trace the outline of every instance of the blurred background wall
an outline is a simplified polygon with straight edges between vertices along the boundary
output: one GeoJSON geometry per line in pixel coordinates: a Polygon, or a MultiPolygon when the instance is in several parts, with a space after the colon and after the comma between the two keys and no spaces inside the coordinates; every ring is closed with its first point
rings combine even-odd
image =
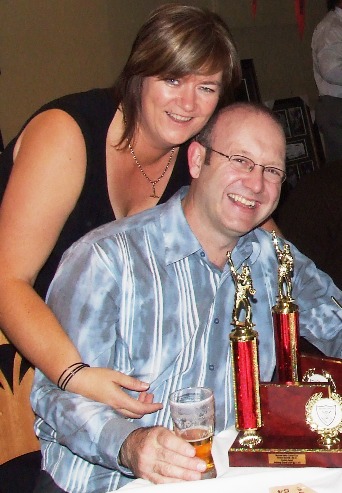
{"type": "MultiPolygon", "coordinates": [[[[16,134],[27,117],[42,104],[58,96],[91,88],[108,86],[115,80],[129,53],[131,44],[137,31],[151,10],[166,1],[149,0],[0,0],[0,126],[5,144],[16,134]]],[[[185,0],[176,2],[208,7],[221,15],[230,27],[241,58],[253,58],[262,100],[266,102],[281,98],[300,96],[313,108],[317,93],[312,73],[311,52],[310,46],[313,29],[326,12],[326,0],[308,0],[306,4],[304,36],[300,38],[295,15],[294,0],[258,0],[256,16],[252,15],[251,0],[185,0]]]]}

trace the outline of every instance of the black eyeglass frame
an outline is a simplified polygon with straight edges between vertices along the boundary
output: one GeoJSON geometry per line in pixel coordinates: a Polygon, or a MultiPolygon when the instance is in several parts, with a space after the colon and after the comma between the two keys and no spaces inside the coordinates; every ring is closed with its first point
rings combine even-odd
{"type": "MultiPolygon", "coordinates": [[[[237,154],[234,154],[230,156],[223,153],[212,148],[212,147],[205,145],[198,141],[204,148],[220,155],[228,159],[231,164],[231,158],[234,157],[239,157],[247,160],[253,164],[253,167],[247,172],[252,172],[256,165],[262,167],[264,171],[267,169],[272,170],[272,169],[277,171],[280,172],[283,176],[279,184],[283,184],[286,180],[287,177],[286,172],[276,167],[272,166],[267,166],[256,163],[251,159],[245,156],[237,154]]],[[[273,182],[266,179],[267,181],[271,183],[278,184],[278,182],[273,182]]]]}

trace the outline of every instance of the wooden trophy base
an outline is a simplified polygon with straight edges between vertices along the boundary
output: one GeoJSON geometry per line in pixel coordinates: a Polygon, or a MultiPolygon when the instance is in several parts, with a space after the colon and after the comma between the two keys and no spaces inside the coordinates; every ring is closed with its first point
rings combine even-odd
{"type": "Polygon", "coordinates": [[[340,441],[338,448],[327,450],[318,445],[317,437],[288,437],[266,436],[261,433],[262,443],[258,448],[252,449],[243,448],[239,443],[239,439],[243,433],[239,433],[229,451],[229,465],[233,467],[332,467],[342,467],[342,446],[340,441]]]}
{"type": "MultiPolygon", "coordinates": [[[[305,406],[311,397],[320,393],[324,399],[331,396],[331,385],[327,382],[313,382],[307,383],[297,382],[288,384],[266,383],[260,383],[260,400],[263,426],[256,431],[262,439],[261,443],[251,448],[241,445],[239,441],[244,433],[240,432],[228,452],[230,466],[237,467],[342,467],[342,435],[337,443],[329,448],[319,444],[321,436],[316,432],[312,432],[306,421],[305,406]]],[[[331,374],[336,384],[337,392],[341,393],[342,377],[342,360],[333,360],[328,358],[329,363],[323,358],[312,357],[303,359],[303,375],[307,369],[314,369],[319,375],[323,368],[331,374]]]]}

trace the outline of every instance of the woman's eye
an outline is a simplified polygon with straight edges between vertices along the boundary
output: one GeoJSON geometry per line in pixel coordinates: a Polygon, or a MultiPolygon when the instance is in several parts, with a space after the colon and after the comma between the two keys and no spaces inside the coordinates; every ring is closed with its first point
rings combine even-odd
{"type": "Polygon", "coordinates": [[[208,93],[214,93],[216,92],[213,88],[206,86],[201,86],[201,90],[208,93]]]}
{"type": "Polygon", "coordinates": [[[172,78],[164,80],[169,84],[172,85],[178,85],[179,83],[179,79],[175,79],[172,78]]]}

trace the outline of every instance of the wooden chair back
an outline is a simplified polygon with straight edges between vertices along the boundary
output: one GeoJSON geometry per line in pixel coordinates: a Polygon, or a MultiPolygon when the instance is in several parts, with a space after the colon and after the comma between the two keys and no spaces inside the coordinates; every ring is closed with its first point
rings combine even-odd
{"type": "Polygon", "coordinates": [[[33,429],[34,415],[30,405],[30,393],[33,379],[34,371],[9,342],[0,329],[0,465],[10,460],[25,454],[40,450],[39,443],[33,429]]]}

